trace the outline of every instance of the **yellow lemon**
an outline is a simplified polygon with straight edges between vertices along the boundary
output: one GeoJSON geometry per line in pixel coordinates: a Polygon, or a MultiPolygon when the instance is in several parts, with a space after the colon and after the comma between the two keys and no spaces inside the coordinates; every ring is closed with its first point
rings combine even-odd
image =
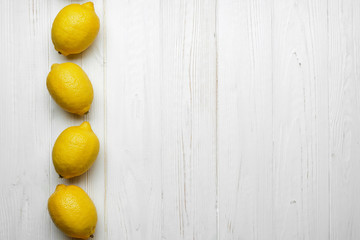
{"type": "Polygon", "coordinates": [[[73,63],[67,62],[68,63],[57,64],[53,64],[50,72],[47,77],[47,88],[50,94],[57,104],[58,104],[65,110],[71,113],[82,115],[89,111],[91,104],[93,100],[93,88],[91,83],[88,77],[84,71],[77,65],[73,63]]]}
{"type": "Polygon", "coordinates": [[[87,171],[92,165],[96,159],[99,152],[99,141],[97,137],[91,128],[90,124],[86,121],[79,126],[70,127],[64,130],[58,137],[55,143],[53,148],[52,155],[53,162],[55,169],[60,176],[66,178],[66,179],[81,175],[87,171]]]}
{"type": "Polygon", "coordinates": [[[94,204],[86,192],[79,187],[72,185],[68,186],[61,184],[56,187],[55,191],[48,200],[48,210],[54,224],[63,232],[68,236],[76,238],[85,239],[92,237],[95,231],[97,220],[97,215],[96,208],[94,204]]]}
{"type": "Polygon", "coordinates": [[[71,4],[63,8],[58,14],[55,18],[53,23],[52,28],[51,34],[53,43],[56,50],[60,53],[66,56],[70,54],[77,54],[82,52],[88,48],[92,44],[96,37],[99,31],[100,23],[99,19],[95,12],[94,8],[94,4],[92,2],[88,2],[81,5],[79,4],[71,4]]]}

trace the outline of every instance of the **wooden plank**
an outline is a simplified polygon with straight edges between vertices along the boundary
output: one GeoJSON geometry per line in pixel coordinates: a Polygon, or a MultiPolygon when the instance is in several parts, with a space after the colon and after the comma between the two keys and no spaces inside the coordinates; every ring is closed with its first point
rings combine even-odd
{"type": "Polygon", "coordinates": [[[276,239],[273,221],[273,137],[272,52],[272,3],[268,1],[231,1],[219,1],[218,8],[218,128],[219,195],[219,239],[227,240],[234,239],[276,239]]]}
{"type": "Polygon", "coordinates": [[[49,96],[45,87],[45,78],[48,65],[48,11],[48,2],[33,0],[20,3],[9,0],[0,1],[0,49],[1,53],[0,62],[1,81],[0,94],[0,110],[1,114],[0,123],[0,173],[1,177],[0,186],[0,239],[50,239],[50,228],[47,210],[47,203],[49,187],[49,149],[50,131],[49,96]]]}
{"type": "MultiPolygon", "coordinates": [[[[105,191],[104,165],[105,131],[105,108],[104,79],[103,64],[104,60],[103,49],[103,30],[105,22],[103,16],[103,0],[93,0],[96,12],[100,19],[101,27],[99,34],[94,43],[87,50],[80,54],[67,57],[58,54],[49,37],[49,52],[50,66],[54,63],[72,62],[77,64],[82,67],[89,77],[92,83],[94,90],[94,99],[89,113],[81,117],[68,113],[63,110],[53,101],[51,101],[51,147],[60,133],[68,127],[81,124],[85,120],[90,122],[93,130],[98,137],[100,142],[100,152],[96,161],[90,170],[86,173],[78,177],[68,180],[60,179],[53,166],[51,158],[50,159],[50,194],[54,191],[57,184],[73,184],[81,187],[87,192],[94,202],[97,209],[98,217],[98,221],[94,239],[105,239],[105,217],[104,213],[105,191]]],[[[51,25],[53,20],[62,8],[72,3],[83,3],[83,1],[58,1],[52,0],[50,9],[51,15],[49,21],[51,25]]],[[[61,233],[52,223],[52,239],[69,239],[62,233],[61,233]]]]}
{"type": "Polygon", "coordinates": [[[107,125],[108,133],[107,164],[107,186],[108,238],[139,239],[158,239],[162,238],[175,239],[187,239],[191,236],[197,239],[216,239],[216,196],[215,127],[216,115],[215,42],[214,38],[215,20],[215,1],[187,1],[183,2],[145,1],[120,2],[109,0],[106,9],[108,26],[107,33],[108,64],[107,69],[107,89],[111,89],[107,96],[107,125]]]}
{"type": "Polygon", "coordinates": [[[328,101],[327,64],[325,60],[327,56],[327,21],[326,2],[322,1],[301,2],[275,0],[272,4],[261,0],[252,2],[224,1],[219,4],[219,109],[218,146],[220,194],[220,239],[327,239],[329,235],[329,193],[328,130],[328,101]]]}
{"type": "Polygon", "coordinates": [[[160,91],[161,87],[159,67],[159,0],[142,0],[128,1],[106,0],[106,27],[107,51],[106,74],[107,109],[106,119],[107,137],[106,160],[107,164],[106,171],[107,189],[106,193],[107,239],[161,239],[161,127],[160,116],[161,112],[160,91]]]}
{"type": "Polygon", "coordinates": [[[329,16],[328,20],[329,22],[328,34],[329,38],[329,55],[328,59],[329,67],[329,82],[330,136],[331,161],[330,168],[331,177],[330,180],[330,190],[331,196],[330,215],[331,239],[360,239],[360,207],[358,203],[360,195],[359,178],[360,165],[359,161],[360,151],[359,145],[360,141],[360,81],[359,83],[360,33],[359,25],[360,17],[360,1],[345,0],[341,1],[335,0],[329,0],[328,12],[329,16]]]}
{"type": "Polygon", "coordinates": [[[328,56],[327,19],[327,2],[319,0],[313,1],[291,1],[275,0],[274,4],[272,24],[273,68],[273,196],[273,215],[275,234],[274,239],[329,239],[329,223],[329,146],[328,141],[329,137],[328,80],[328,65],[326,61],[328,56]]]}
{"type": "Polygon", "coordinates": [[[215,31],[216,27],[216,0],[190,0],[188,1],[162,1],[160,6],[161,26],[160,32],[161,60],[161,127],[162,207],[162,238],[167,239],[217,239],[217,173],[216,150],[216,43],[215,31]]]}

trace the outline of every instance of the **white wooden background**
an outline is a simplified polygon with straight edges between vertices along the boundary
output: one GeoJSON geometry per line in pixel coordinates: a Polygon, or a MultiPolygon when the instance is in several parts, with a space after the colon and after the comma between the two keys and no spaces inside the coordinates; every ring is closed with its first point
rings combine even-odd
{"type": "Polygon", "coordinates": [[[98,222],[95,239],[162,240],[233,240],[360,240],[360,0],[94,0],[96,11],[101,20],[101,30],[94,45],[81,55],[68,58],[59,55],[54,49],[50,38],[51,24],[58,11],[67,4],[86,1],[54,0],[0,0],[0,240],[22,240],[29,239],[50,240],[67,239],[52,223],[47,211],[47,199],[59,183],[79,185],[87,191],[94,201],[98,211],[98,222]],[[69,181],[59,178],[53,167],[51,157],[52,146],[59,133],[67,127],[80,124],[84,120],[89,120],[101,143],[101,151],[95,164],[87,174],[69,181]],[[95,98],[89,114],[84,117],[76,117],[61,110],[50,97],[46,88],[46,77],[52,64],[68,61],[76,62],[87,72],[94,86],[95,98]]]}

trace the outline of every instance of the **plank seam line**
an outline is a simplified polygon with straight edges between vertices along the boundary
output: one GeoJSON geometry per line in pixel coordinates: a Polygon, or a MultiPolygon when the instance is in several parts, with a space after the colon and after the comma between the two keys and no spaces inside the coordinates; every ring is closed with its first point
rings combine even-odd
{"type": "Polygon", "coordinates": [[[218,47],[218,2],[219,1],[215,0],[215,62],[216,71],[215,69],[216,84],[215,109],[215,145],[216,143],[215,150],[216,174],[216,214],[217,236],[217,240],[221,239],[220,238],[220,231],[219,210],[220,212],[219,205],[219,173],[218,152],[218,99],[218,47]]]}
{"type": "Polygon", "coordinates": [[[103,25],[103,81],[103,95],[104,107],[103,111],[104,115],[104,123],[103,127],[104,145],[103,149],[104,153],[103,156],[104,160],[103,165],[104,163],[104,203],[103,201],[104,209],[104,234],[105,240],[109,239],[108,238],[107,215],[107,160],[107,107],[107,54],[107,42],[106,19],[106,0],[103,0],[103,14],[102,18],[103,22],[102,27],[103,25]]]}

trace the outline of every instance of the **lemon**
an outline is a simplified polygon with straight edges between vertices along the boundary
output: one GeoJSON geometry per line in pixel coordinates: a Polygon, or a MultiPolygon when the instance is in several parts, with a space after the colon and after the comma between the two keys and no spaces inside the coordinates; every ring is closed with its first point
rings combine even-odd
{"type": "Polygon", "coordinates": [[[72,185],[68,186],[61,184],[56,187],[55,191],[48,200],[48,210],[54,224],[63,232],[68,236],[71,237],[83,239],[87,239],[93,235],[95,231],[97,220],[97,215],[96,208],[94,204],[86,192],[79,187],[72,185]]]}
{"type": "Polygon", "coordinates": [[[57,104],[58,104],[65,110],[71,113],[82,115],[90,110],[91,104],[93,100],[93,88],[91,83],[88,77],[84,71],[77,65],[73,63],[67,62],[68,63],[57,64],[53,64],[50,72],[47,77],[47,87],[50,94],[57,104]]]}
{"type": "Polygon", "coordinates": [[[96,37],[99,31],[100,23],[99,19],[95,12],[94,8],[94,4],[92,2],[88,2],[81,5],[79,4],[71,4],[65,7],[58,13],[53,22],[51,34],[53,43],[56,50],[60,53],[66,56],[70,54],[77,54],[82,52],[88,48],[92,44],[96,37]]]}
{"type": "Polygon", "coordinates": [[[66,178],[66,179],[78,176],[86,172],[92,165],[96,159],[99,152],[99,141],[97,137],[91,128],[90,124],[86,121],[79,126],[70,127],[64,130],[58,137],[54,145],[52,153],[52,157],[54,166],[57,173],[62,177],[66,178]]]}

